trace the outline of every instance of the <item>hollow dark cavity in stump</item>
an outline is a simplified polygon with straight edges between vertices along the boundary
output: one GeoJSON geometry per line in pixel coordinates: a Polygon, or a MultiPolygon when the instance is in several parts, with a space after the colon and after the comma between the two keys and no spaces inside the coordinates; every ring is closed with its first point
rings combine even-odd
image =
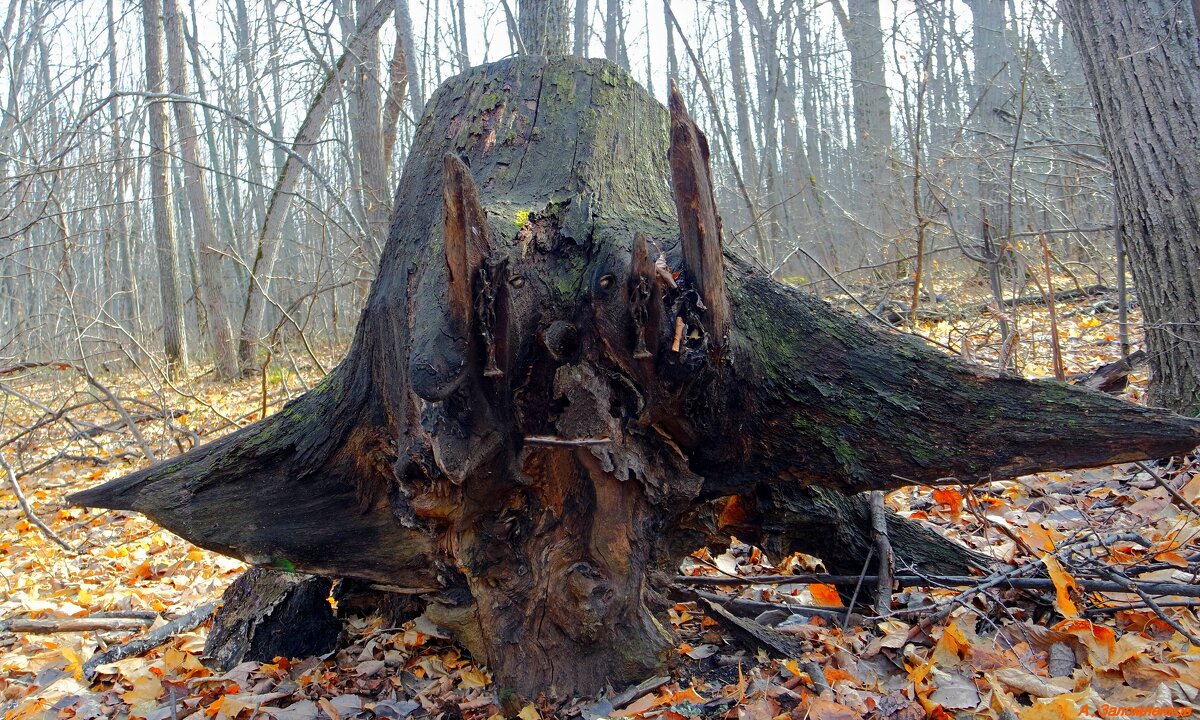
{"type": "MultiPolygon", "coordinates": [[[[674,93],[669,112],[611,63],[567,57],[519,57],[470,70],[441,86],[421,121],[399,186],[389,238],[349,355],[316,387],[272,417],[176,458],[72,497],[77,504],[137,510],[199,545],[259,564],[386,584],[426,603],[426,612],[491,668],[499,684],[529,694],[581,695],[634,683],[660,669],[674,642],[655,614],[656,579],[671,575],[686,552],[735,532],[782,552],[816,546],[859,571],[865,549],[846,525],[865,522],[854,493],[918,483],[971,482],[1054,468],[1082,467],[1183,453],[1200,443],[1197,422],[1062,384],[991,377],[910,337],[879,331],[722,253],[705,140],[674,93]]],[[[966,567],[978,559],[896,518],[896,554],[931,567],[966,567]]]]}

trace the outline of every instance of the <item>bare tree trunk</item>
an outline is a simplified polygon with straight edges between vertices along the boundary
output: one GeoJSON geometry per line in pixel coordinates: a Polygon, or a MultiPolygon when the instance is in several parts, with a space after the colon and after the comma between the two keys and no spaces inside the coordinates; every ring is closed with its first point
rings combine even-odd
{"type": "Polygon", "coordinates": [[[670,0],[663,0],[664,14],[664,19],[666,27],[666,38],[668,69],[668,76],[671,78],[679,78],[679,68],[677,56],[675,49],[674,30],[672,19],[672,13],[670,9],[670,0]]]}
{"type": "Polygon", "coordinates": [[[618,62],[618,29],[620,18],[620,0],[607,0],[605,18],[605,57],[612,62],[618,62]]]}
{"type": "MultiPolygon", "coordinates": [[[[363,223],[368,235],[359,239],[360,261],[358,275],[360,297],[365,298],[381,245],[386,238],[388,222],[391,212],[391,199],[387,181],[387,167],[384,161],[383,134],[381,124],[381,92],[378,32],[364,38],[350,88],[353,96],[351,123],[355,161],[359,173],[358,184],[363,223]]],[[[368,18],[375,0],[354,0],[354,21],[350,27],[360,25],[368,18]]]]}
{"type": "Polygon", "coordinates": [[[835,0],[834,5],[843,28],[851,58],[851,85],[853,97],[855,141],[858,159],[856,176],[859,193],[858,207],[869,230],[889,239],[895,235],[896,227],[891,214],[897,210],[896,178],[889,168],[892,146],[890,102],[884,68],[885,62],[879,0],[847,0],[847,12],[840,11],[840,0],[835,0]]]}
{"type": "MultiPolygon", "coordinates": [[[[185,102],[174,102],[173,106],[182,152],[182,165],[185,189],[191,212],[194,241],[198,249],[198,291],[205,310],[210,338],[216,355],[215,365],[219,378],[230,379],[238,376],[239,368],[231,320],[227,305],[227,290],[222,274],[220,249],[223,245],[218,241],[198,140],[199,133],[191,106],[185,102]]],[[[162,0],[170,90],[175,95],[185,96],[189,94],[184,46],[183,19],[175,0],[162,0]]]]}
{"type": "Polygon", "coordinates": [[[418,122],[424,110],[425,101],[420,69],[417,63],[416,48],[408,0],[396,0],[396,31],[398,35],[403,35],[406,50],[405,61],[407,70],[409,91],[413,121],[418,122]]]}
{"type": "Polygon", "coordinates": [[[458,23],[459,57],[459,66],[460,70],[465,71],[471,66],[467,37],[468,27],[466,17],[466,10],[464,0],[456,0],[456,6],[458,23]]]}
{"type": "MultiPolygon", "coordinates": [[[[155,240],[159,269],[159,280],[162,308],[163,339],[169,374],[179,376],[187,371],[186,333],[184,323],[183,304],[170,179],[170,165],[167,110],[162,102],[151,101],[148,106],[151,185],[155,240]]],[[[167,90],[163,69],[162,30],[161,4],[157,0],[142,0],[147,92],[164,94],[167,90]]]]}
{"type": "MultiPolygon", "coordinates": [[[[388,65],[389,79],[382,121],[382,160],[385,176],[390,177],[398,126],[409,84],[410,74],[408,70],[409,57],[416,51],[410,44],[410,39],[405,36],[401,13],[398,6],[394,14],[396,36],[392,56],[388,65]]],[[[385,182],[385,188],[391,186],[391,182],[385,182]]],[[[419,119],[414,115],[412,119],[414,123],[419,119]]]]}
{"type": "MultiPolygon", "coordinates": [[[[113,228],[116,238],[110,253],[106,253],[106,262],[119,264],[120,271],[113,274],[113,282],[108,291],[115,295],[112,304],[112,315],[117,324],[127,324],[132,316],[136,279],[132,271],[129,252],[130,226],[126,204],[126,174],[125,149],[122,142],[121,115],[121,98],[113,98],[109,104],[110,120],[111,148],[115,170],[113,179],[114,205],[112,213],[113,228]]],[[[108,21],[108,63],[110,86],[113,91],[120,87],[117,60],[115,0],[108,0],[106,6],[108,21]]]]}
{"type": "Polygon", "coordinates": [[[570,17],[568,0],[521,0],[518,4],[518,24],[521,38],[527,52],[534,55],[564,55],[569,53],[570,17]]]}
{"type": "MultiPolygon", "coordinates": [[[[259,82],[257,62],[252,44],[250,24],[246,0],[235,0],[237,49],[239,70],[244,74],[240,90],[245,92],[247,101],[247,117],[255,128],[259,126],[260,107],[257,90],[259,82]]],[[[262,157],[261,140],[255,132],[246,133],[247,170],[249,174],[249,192],[254,225],[261,225],[264,221],[266,206],[263,190],[262,157]]]]}
{"type": "Polygon", "coordinates": [[[749,179],[758,179],[758,165],[753,143],[754,137],[750,122],[744,47],[742,40],[742,31],[738,10],[738,0],[728,0],[731,29],[729,40],[729,60],[737,124],[743,176],[749,179]]]}
{"type": "Polygon", "coordinates": [[[575,0],[574,17],[574,41],[572,54],[581,57],[587,56],[589,35],[588,18],[589,0],[575,0]]]}
{"type": "Polygon", "coordinates": [[[1200,282],[1200,160],[1200,40],[1196,16],[1185,6],[1166,0],[1129,3],[1118,0],[1059,0],[1059,6],[1083,59],[1085,75],[1113,167],[1120,225],[1145,317],[1146,342],[1152,371],[1149,396],[1152,403],[1192,415],[1200,414],[1200,282]]]}
{"type": "MultiPolygon", "coordinates": [[[[981,245],[979,257],[984,263],[994,300],[1001,305],[1003,296],[1001,268],[1013,254],[1007,249],[1011,229],[1008,222],[1009,215],[1004,199],[1008,190],[1002,168],[1007,164],[1008,154],[1004,150],[1000,115],[1008,85],[1005,81],[1006,59],[1004,49],[1004,0],[972,0],[975,95],[975,114],[979,212],[981,245]]],[[[999,323],[1003,343],[1007,347],[1010,334],[1009,322],[1001,316],[999,323]]],[[[1007,357],[1002,353],[1002,363],[1007,366],[1007,357]]]]}

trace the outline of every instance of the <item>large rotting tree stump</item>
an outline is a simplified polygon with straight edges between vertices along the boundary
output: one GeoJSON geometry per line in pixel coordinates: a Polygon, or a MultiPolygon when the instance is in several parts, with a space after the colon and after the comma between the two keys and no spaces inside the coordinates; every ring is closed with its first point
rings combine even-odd
{"type": "Polygon", "coordinates": [[[910,337],[876,330],[723,254],[705,141],[674,93],[669,112],[611,63],[571,58],[522,57],[471,70],[441,87],[421,122],[396,197],[396,209],[378,273],[347,358],[323,382],[274,416],[179,457],[73,497],[81,505],[138,510],[194,543],[255,563],[388,584],[425,599],[428,612],[492,669],[499,683],[527,693],[586,694],[639,679],[661,666],[674,643],[652,611],[653,579],[671,573],[683,554],[732,530],[779,549],[817,545],[836,555],[841,523],[863,523],[847,494],[919,483],[970,482],[1046,469],[1092,466],[1186,452],[1200,442],[1197,422],[1066,385],[991,377],[910,337]]]}

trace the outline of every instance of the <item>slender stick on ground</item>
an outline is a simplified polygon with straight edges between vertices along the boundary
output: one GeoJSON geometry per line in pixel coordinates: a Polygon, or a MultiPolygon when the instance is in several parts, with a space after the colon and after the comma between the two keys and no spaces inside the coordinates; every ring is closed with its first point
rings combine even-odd
{"type": "Polygon", "coordinates": [[[24,514],[45,536],[68,552],[74,554],[75,550],[64,540],[60,537],[34,513],[19,484],[13,469],[1,455],[0,457],[0,465],[4,470],[7,476],[9,484],[24,514]]]}
{"type": "Polygon", "coordinates": [[[1183,505],[1194,514],[1200,515],[1200,509],[1176,490],[1158,473],[1153,468],[1143,461],[1136,461],[1135,464],[1142,470],[1150,475],[1157,485],[1167,491],[1171,497],[1183,505]]]}
{"type": "Polygon", "coordinates": [[[894,554],[888,535],[883,491],[872,491],[870,500],[872,533],[877,553],[879,557],[875,604],[876,613],[882,616],[890,612],[892,603],[892,590],[894,570],[894,554]]]}
{"type": "MultiPolygon", "coordinates": [[[[1036,577],[1017,577],[1010,574],[999,574],[987,577],[929,575],[897,575],[892,580],[903,587],[957,587],[983,589],[1002,586],[1026,590],[1052,590],[1056,587],[1051,579],[1036,577]]],[[[819,573],[809,573],[789,576],[729,577],[705,577],[675,576],[674,581],[681,584],[696,585],[781,584],[789,583],[804,584],[819,583],[852,586],[859,582],[860,575],[831,575],[819,573]]],[[[1161,596],[1200,597],[1200,584],[1161,582],[1134,582],[1145,593],[1161,596]]],[[[1075,578],[1084,592],[1135,592],[1122,582],[1075,578]]],[[[878,575],[861,576],[863,582],[878,583],[878,575]]]]}

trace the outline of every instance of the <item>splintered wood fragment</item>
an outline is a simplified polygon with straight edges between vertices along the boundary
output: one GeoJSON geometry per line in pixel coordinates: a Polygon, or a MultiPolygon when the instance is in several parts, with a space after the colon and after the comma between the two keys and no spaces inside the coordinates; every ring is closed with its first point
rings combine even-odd
{"type": "Polygon", "coordinates": [[[641,232],[635,234],[632,251],[628,293],[629,309],[634,331],[634,360],[645,360],[654,357],[651,346],[657,347],[657,342],[649,343],[647,336],[649,330],[653,340],[657,340],[657,332],[663,311],[662,292],[660,285],[656,279],[656,267],[650,256],[650,239],[641,232]]]}
{"type": "Polygon", "coordinates": [[[609,444],[612,442],[610,438],[603,437],[597,438],[586,438],[570,439],[551,436],[526,436],[525,443],[529,445],[554,446],[591,446],[609,444]]]}
{"type": "Polygon", "coordinates": [[[1139,349],[1127,357],[1101,366],[1091,373],[1075,379],[1074,382],[1094,390],[1112,394],[1116,394],[1124,391],[1128,384],[1128,377],[1133,369],[1147,360],[1145,351],[1139,349]]]}
{"type": "Polygon", "coordinates": [[[463,333],[470,327],[473,307],[472,288],[472,273],[482,265],[487,249],[487,230],[485,216],[470,170],[460,158],[450,152],[443,157],[443,188],[444,252],[449,284],[448,301],[453,322],[459,326],[453,329],[463,333]]]}
{"type": "Polygon", "coordinates": [[[676,353],[680,352],[681,344],[684,335],[685,325],[682,316],[677,316],[675,320],[674,335],[671,350],[676,353]]]}
{"type": "Polygon", "coordinates": [[[657,280],[664,288],[671,289],[677,289],[677,284],[670,270],[666,258],[665,253],[661,253],[655,262],[655,269],[657,280]]]}
{"type": "Polygon", "coordinates": [[[218,603],[212,602],[201,606],[190,612],[149,632],[143,636],[122,644],[113,646],[102,652],[92,656],[83,666],[83,676],[90,680],[95,676],[100,666],[116,662],[123,659],[142,655],[165,643],[174,636],[194,629],[208,620],[216,609],[218,603]]]}
{"type": "Polygon", "coordinates": [[[711,609],[715,618],[731,630],[744,638],[765,648],[788,657],[802,657],[805,651],[800,642],[788,635],[762,625],[754,620],[740,617],[732,613],[721,603],[702,598],[703,603],[711,609]]]}
{"type": "Polygon", "coordinates": [[[140,630],[152,623],[153,619],[77,617],[73,618],[38,619],[14,619],[0,624],[0,628],[16,633],[41,634],[70,633],[96,631],[133,631],[140,630]]]}
{"type": "Polygon", "coordinates": [[[672,175],[674,196],[679,224],[684,270],[687,279],[699,293],[708,309],[704,322],[714,345],[719,348],[723,345],[731,314],[725,286],[724,260],[721,247],[721,222],[717,213],[709,162],[710,153],[707,139],[689,116],[681,94],[672,82],[669,103],[671,122],[671,139],[668,157],[672,175]]]}

